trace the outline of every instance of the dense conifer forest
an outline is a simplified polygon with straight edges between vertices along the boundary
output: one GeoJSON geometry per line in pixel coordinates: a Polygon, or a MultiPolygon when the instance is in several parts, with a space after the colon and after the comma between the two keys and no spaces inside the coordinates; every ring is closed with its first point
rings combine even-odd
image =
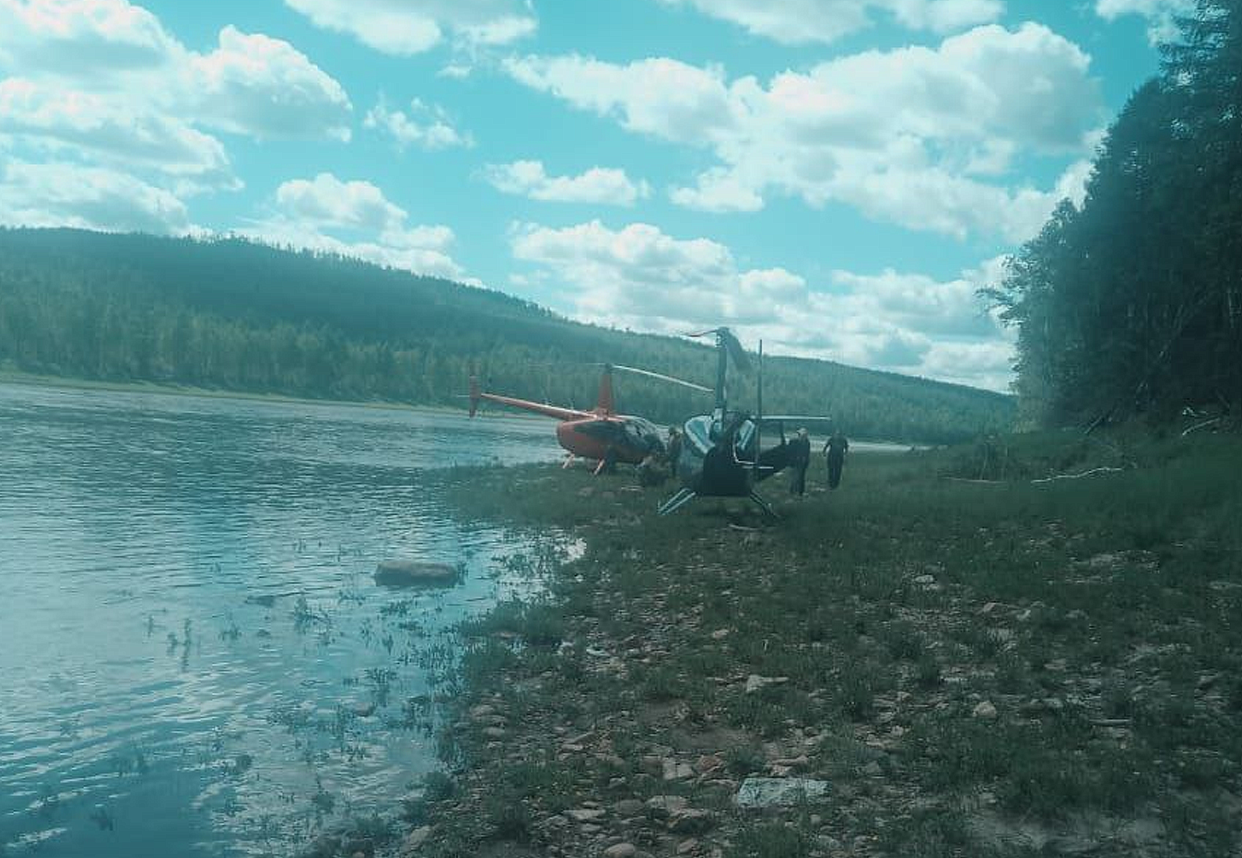
{"type": "MultiPolygon", "coordinates": [[[[98,380],[164,382],[229,390],[357,400],[460,405],[472,370],[490,390],[584,408],[593,405],[602,361],[632,365],[706,382],[713,378],[714,351],[678,338],[635,334],[571,322],[533,304],[498,293],[328,255],[283,250],[234,239],[208,241],[61,230],[0,230],[0,363],[22,371],[98,380]]],[[[765,361],[765,409],[831,415],[855,436],[947,443],[1011,426],[1014,410],[1012,398],[969,388],[810,360],[775,358],[765,361]]],[[[676,387],[635,377],[617,377],[618,404],[624,411],[672,422],[710,406],[710,398],[676,387]]],[[[731,381],[739,405],[754,405],[754,374],[731,381]]]]}
{"type": "Polygon", "coordinates": [[[1193,14],[1180,19],[1181,39],[1164,47],[1162,73],[1137,90],[1110,129],[1100,149],[1081,209],[1063,202],[1039,234],[1011,260],[1005,280],[989,292],[1020,332],[1017,388],[1024,418],[1032,424],[1057,425],[1078,422],[1089,425],[1139,414],[1161,421],[1187,408],[1227,409],[1235,416],[1242,407],[1242,1],[1198,0],[1193,14]]]}

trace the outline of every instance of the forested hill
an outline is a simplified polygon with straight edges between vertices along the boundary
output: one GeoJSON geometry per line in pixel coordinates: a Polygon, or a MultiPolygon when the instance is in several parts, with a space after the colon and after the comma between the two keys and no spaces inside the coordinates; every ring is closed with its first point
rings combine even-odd
{"type": "Polygon", "coordinates": [[[1023,410],[1030,421],[1056,425],[1077,422],[1090,425],[1139,413],[1162,421],[1188,408],[1230,412],[1236,426],[1242,409],[1242,0],[1197,0],[1192,14],[1180,19],[1181,36],[1165,47],[1163,72],[1136,92],[1112,126],[1099,152],[1081,209],[1064,202],[1043,229],[1011,262],[1006,279],[991,293],[1019,331],[1018,389],[1023,410]]]}
{"type": "MultiPolygon", "coordinates": [[[[54,229],[0,229],[0,365],[32,372],[91,379],[168,382],[230,390],[421,404],[461,404],[472,368],[490,390],[579,407],[592,405],[602,361],[633,365],[707,382],[713,378],[714,352],[705,346],[675,338],[636,334],[570,322],[534,304],[498,293],[333,256],[281,250],[236,239],[207,241],[54,229]]],[[[931,442],[953,441],[1009,427],[1015,410],[1011,398],[970,388],[808,360],[775,358],[765,361],[765,408],[771,411],[832,414],[851,435],[931,442]]],[[[624,410],[669,423],[710,406],[706,396],[641,378],[617,377],[618,402],[624,410]]],[[[737,401],[753,404],[753,378],[736,377],[737,401]]]]}

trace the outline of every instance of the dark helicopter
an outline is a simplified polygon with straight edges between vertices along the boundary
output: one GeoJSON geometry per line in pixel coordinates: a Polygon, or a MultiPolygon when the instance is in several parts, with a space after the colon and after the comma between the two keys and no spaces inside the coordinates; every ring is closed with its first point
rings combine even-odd
{"type": "Polygon", "coordinates": [[[830,422],[831,418],[822,416],[764,415],[762,411],[762,342],[759,351],[759,372],[757,392],[757,414],[728,409],[727,371],[730,360],[740,371],[750,371],[751,360],[730,328],[723,327],[691,335],[697,337],[714,334],[718,353],[714,408],[711,414],[698,415],[685,421],[683,442],[677,461],[671,464],[683,487],[659,507],[659,515],[669,515],[697,497],[734,497],[750,499],[772,518],[778,517],[772,507],[756,490],[757,484],[783,470],[790,462],[790,452],[784,433],[784,423],[830,422]],[[765,426],[776,426],[781,443],[766,449],[762,448],[762,431],[765,426]]]}

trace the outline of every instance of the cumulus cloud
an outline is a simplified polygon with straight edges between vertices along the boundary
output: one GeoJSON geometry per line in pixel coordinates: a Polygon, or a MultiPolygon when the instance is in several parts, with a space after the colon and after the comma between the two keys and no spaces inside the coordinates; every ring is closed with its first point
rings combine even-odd
{"type": "Polygon", "coordinates": [[[287,5],[308,17],[318,27],[351,35],[364,44],[381,52],[397,55],[411,55],[425,51],[449,39],[467,46],[507,44],[534,33],[537,23],[529,4],[515,0],[421,0],[417,4],[402,0],[285,0],[287,5]]]}
{"type": "Polygon", "coordinates": [[[1177,16],[1190,14],[1194,8],[1194,0],[1096,0],[1095,11],[1099,16],[1109,21],[1128,15],[1140,15],[1148,20],[1148,41],[1153,45],[1173,41],[1178,36],[1177,16]]]}
{"type": "Polygon", "coordinates": [[[505,164],[490,164],[485,166],[482,172],[483,177],[500,191],[537,200],[631,206],[638,200],[650,196],[650,188],[645,181],[633,182],[622,169],[593,167],[576,176],[548,176],[541,161],[523,160],[505,164]]]}
{"type": "Polygon", "coordinates": [[[413,145],[428,151],[440,150],[455,147],[469,147],[474,144],[471,136],[454,128],[445,110],[437,105],[427,105],[417,98],[410,101],[410,114],[389,109],[383,99],[365,115],[364,127],[383,131],[390,135],[401,149],[413,145]]]}
{"type": "Polygon", "coordinates": [[[721,320],[756,322],[774,319],[778,307],[789,301],[804,301],[803,279],[782,269],[740,271],[728,247],[704,238],[681,240],[667,235],[651,224],[635,223],[614,231],[597,220],[560,229],[531,224],[517,225],[511,240],[515,258],[536,264],[545,272],[571,287],[577,314],[586,320],[604,322],[624,321],[642,329],[673,331],[685,326],[717,323],[721,320]]]}
{"type": "Polygon", "coordinates": [[[834,271],[828,282],[812,288],[801,275],[781,268],[744,269],[726,246],[706,238],[679,239],[650,224],[635,223],[613,230],[597,220],[562,228],[531,224],[518,224],[510,235],[514,257],[532,268],[518,275],[526,286],[558,284],[565,290],[561,299],[579,319],[670,333],[726,323],[751,342],[760,338],[774,351],[920,375],[1003,390],[1009,384],[1012,343],[976,296],[976,290],[997,278],[1001,260],[992,260],[947,282],[919,274],[885,270],[875,275],[834,271]]]}
{"type": "Polygon", "coordinates": [[[712,168],[700,174],[697,178],[695,187],[675,187],[670,190],[670,198],[675,204],[687,208],[712,212],[753,212],[763,208],[764,201],[748,182],[742,180],[738,173],[722,168],[712,168]]]}
{"type": "Polygon", "coordinates": [[[166,121],[262,137],[333,137],[347,140],[351,106],[342,86],[287,42],[259,34],[246,34],[229,25],[220,30],[217,47],[206,55],[189,50],[167,33],[151,13],[124,0],[0,0],[0,70],[58,89],[65,97],[88,93],[97,99],[110,101],[116,113],[157,114],[166,121]]]}
{"type": "MultiPolygon", "coordinates": [[[[81,200],[84,222],[97,223],[115,193],[129,187],[142,211],[156,212],[147,222],[163,231],[188,194],[241,188],[218,131],[255,137],[348,139],[352,107],[341,85],[288,42],[226,26],[220,31],[216,48],[202,54],[185,48],[150,11],[123,0],[0,0],[0,143],[18,160],[52,162],[43,178],[54,191],[75,170],[88,181],[81,200]]],[[[35,208],[22,207],[33,222],[62,221],[69,194],[50,198],[45,219],[35,208]]],[[[127,214],[115,227],[128,228],[138,221],[127,214]]]]}
{"type": "Polygon", "coordinates": [[[870,26],[875,20],[876,13],[886,14],[906,28],[946,33],[973,25],[997,20],[1004,11],[1004,3],[999,0],[661,0],[670,5],[688,5],[707,15],[739,25],[754,35],[766,37],[785,44],[828,43],[870,26]]]}
{"type": "Polygon", "coordinates": [[[1016,153],[1084,154],[1086,132],[1101,123],[1102,106],[1086,53],[1042,25],[1029,23],[1011,31],[991,24],[948,38],[935,48],[916,46],[844,56],[800,72],[784,71],[764,83],[749,75],[729,81],[721,68],[695,66],[666,58],[652,58],[621,65],[576,55],[510,58],[504,68],[517,82],[614,121],[632,132],[707,150],[717,161],[687,184],[670,189],[671,200],[683,206],[711,211],[755,211],[773,193],[800,197],[815,207],[834,199],[857,207],[872,217],[958,236],[990,231],[1012,240],[1028,237],[1033,212],[1049,213],[1056,202],[1052,192],[1000,183],[1016,153]]]}
{"type": "Polygon", "coordinates": [[[407,212],[387,199],[379,187],[362,180],[343,181],[330,173],[320,173],[313,179],[297,179],[284,182],[275,191],[268,214],[238,231],[242,234],[271,243],[330,252],[416,273],[475,283],[448,254],[456,236],[449,227],[441,225],[409,225],[407,212]]]}
{"type": "Polygon", "coordinates": [[[345,141],[349,139],[350,102],[342,86],[287,42],[259,34],[245,34],[230,25],[220,31],[218,48],[207,55],[191,55],[187,92],[181,97],[199,121],[221,130],[260,137],[288,137],[299,138],[330,137],[345,141]]]}
{"type": "Polygon", "coordinates": [[[185,204],[169,191],[150,185],[122,172],[63,163],[32,163],[8,161],[0,174],[0,222],[9,225],[44,226],[66,226],[112,231],[138,231],[154,233],[185,233],[191,229],[185,204]]]}
{"type": "Polygon", "coordinates": [[[196,185],[225,188],[239,187],[223,145],[215,138],[165,115],[149,112],[132,113],[118,101],[87,92],[68,91],[52,85],[14,77],[0,81],[0,133],[37,141],[51,148],[68,147],[115,166],[136,166],[153,169],[196,185]]]}
{"type": "Polygon", "coordinates": [[[161,67],[182,47],[165,30],[157,18],[145,9],[119,0],[0,0],[0,62],[19,69],[30,66],[89,79],[99,74],[110,76],[120,72],[161,67]]]}

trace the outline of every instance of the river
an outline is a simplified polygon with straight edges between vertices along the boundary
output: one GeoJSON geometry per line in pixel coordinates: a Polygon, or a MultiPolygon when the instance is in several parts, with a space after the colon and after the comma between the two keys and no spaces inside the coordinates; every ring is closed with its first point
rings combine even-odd
{"type": "Polygon", "coordinates": [[[433,470],[453,465],[552,461],[559,456],[548,424],[524,419],[485,419],[408,410],[0,385],[0,855],[149,858],[284,855],[317,830],[375,812],[388,812],[413,779],[433,768],[435,711],[426,701],[449,682],[453,624],[529,587],[532,569],[556,539],[453,519],[439,497],[433,470]],[[397,556],[460,564],[465,573],[458,587],[414,593],[378,588],[370,578],[378,560],[397,556]]]}

